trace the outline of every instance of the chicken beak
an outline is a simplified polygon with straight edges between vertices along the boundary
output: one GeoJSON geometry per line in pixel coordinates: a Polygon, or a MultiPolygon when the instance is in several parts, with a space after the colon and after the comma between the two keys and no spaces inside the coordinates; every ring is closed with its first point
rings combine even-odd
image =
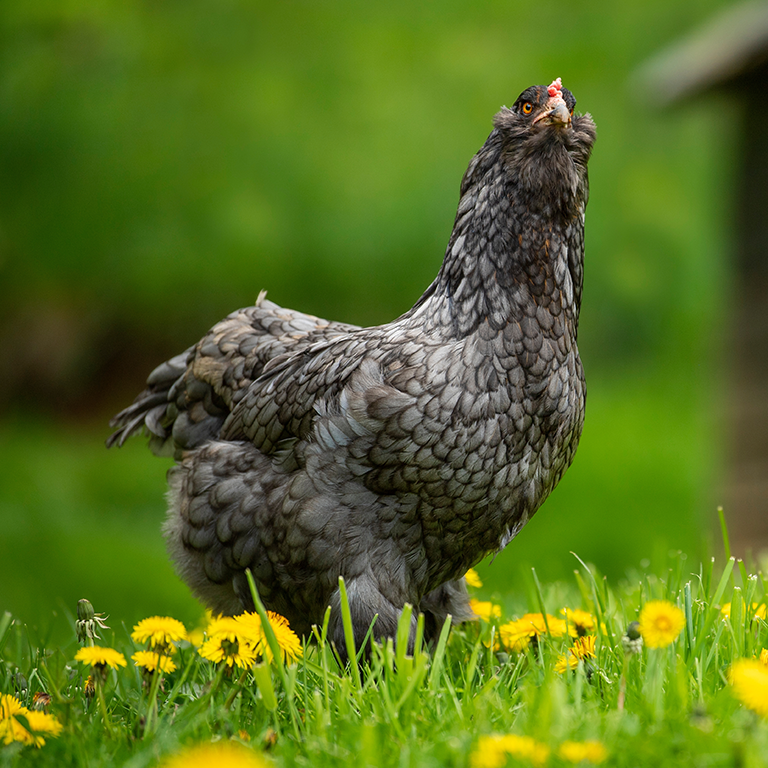
{"type": "Polygon", "coordinates": [[[571,115],[565,103],[562,99],[558,99],[553,108],[548,111],[543,113],[534,119],[534,123],[541,123],[544,125],[560,125],[566,127],[570,125],[571,121],[571,115]]]}

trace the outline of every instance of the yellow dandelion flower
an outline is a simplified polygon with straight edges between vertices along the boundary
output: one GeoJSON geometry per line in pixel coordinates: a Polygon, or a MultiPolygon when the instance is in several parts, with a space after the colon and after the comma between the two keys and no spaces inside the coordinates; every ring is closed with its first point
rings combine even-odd
{"type": "MultiPolygon", "coordinates": [[[[267,610],[267,616],[278,643],[283,661],[289,663],[302,656],[303,652],[300,639],[290,628],[288,620],[279,614],[267,610]]],[[[247,638],[257,654],[264,656],[269,662],[273,658],[264,633],[259,615],[255,612],[246,612],[234,617],[241,629],[242,636],[247,638]]]]}
{"type": "Polygon", "coordinates": [[[560,637],[566,634],[566,622],[548,614],[544,615],[540,614],[526,614],[518,620],[510,622],[499,627],[500,640],[504,646],[510,650],[519,652],[525,649],[531,640],[547,633],[547,626],[551,637],[560,637]]]}
{"type": "Polygon", "coordinates": [[[560,655],[556,661],[554,669],[559,674],[563,674],[567,671],[574,670],[578,667],[579,659],[569,650],[567,654],[560,655]]]}
{"type": "Polygon", "coordinates": [[[596,655],[595,646],[596,648],[596,635],[579,637],[575,640],[570,652],[579,659],[594,658],[596,655]]]}
{"type": "Polygon", "coordinates": [[[10,694],[2,694],[0,697],[0,720],[8,719],[14,716],[18,713],[24,713],[27,709],[16,697],[10,694]]]}
{"type": "MultiPolygon", "coordinates": [[[[278,614],[269,611],[267,612],[270,624],[274,632],[284,661],[289,663],[297,659],[303,655],[303,650],[301,641],[296,633],[290,628],[288,620],[278,614]]],[[[265,654],[267,659],[270,660],[271,656],[268,646],[265,646],[265,654]]]]}
{"type": "Polygon", "coordinates": [[[214,765],[218,768],[267,768],[268,764],[259,754],[252,749],[234,742],[217,742],[201,744],[186,749],[165,759],[160,763],[161,768],[209,768],[214,765]]]}
{"type": "Polygon", "coordinates": [[[75,655],[75,659],[91,666],[103,669],[107,666],[116,670],[118,666],[126,667],[127,663],[123,654],[111,648],[96,646],[80,648],[75,655]]]}
{"type": "Polygon", "coordinates": [[[748,708],[756,712],[763,717],[768,717],[768,668],[759,659],[739,659],[732,664],[729,673],[729,679],[734,695],[748,708]]]}
{"type": "Polygon", "coordinates": [[[481,601],[473,598],[468,601],[473,612],[482,620],[489,623],[494,619],[500,618],[501,614],[501,607],[489,601],[481,601]]]}
{"type": "Polygon", "coordinates": [[[15,696],[8,694],[2,694],[0,697],[0,741],[5,744],[9,744],[15,741],[27,743],[30,735],[26,729],[16,719],[16,715],[20,714],[25,716],[29,711],[15,696]]]}
{"type": "Polygon", "coordinates": [[[601,742],[593,740],[581,742],[569,741],[563,742],[558,749],[558,756],[564,760],[575,764],[583,762],[589,762],[593,764],[598,764],[605,761],[608,756],[608,752],[601,742]]]}
{"type": "Polygon", "coordinates": [[[211,622],[206,633],[207,638],[197,651],[201,656],[218,664],[223,663],[230,667],[236,665],[241,668],[250,667],[255,661],[257,656],[252,637],[248,635],[240,624],[232,617],[219,617],[211,622]]]}
{"type": "Polygon", "coordinates": [[[149,651],[139,651],[134,654],[131,657],[137,667],[144,669],[150,672],[158,671],[170,673],[176,670],[176,663],[168,656],[160,653],[149,651]]]}
{"type": "Polygon", "coordinates": [[[501,642],[508,650],[516,652],[521,652],[527,647],[535,633],[531,632],[530,623],[516,620],[507,623],[499,627],[499,634],[501,642]]]}
{"type": "Polygon", "coordinates": [[[44,745],[46,736],[57,737],[60,733],[63,727],[54,716],[38,711],[31,711],[21,704],[21,702],[12,695],[5,694],[0,697],[0,743],[9,744],[14,741],[29,745],[33,745],[39,748],[44,745]],[[24,726],[17,718],[20,714],[26,721],[24,726]]]}
{"type": "Polygon", "coordinates": [[[647,647],[652,648],[662,648],[671,644],[679,635],[685,625],[685,617],[683,611],[667,600],[655,600],[646,603],[640,613],[639,620],[639,630],[647,647]]]}
{"type": "Polygon", "coordinates": [[[596,637],[593,635],[577,637],[573,645],[566,654],[560,656],[555,665],[555,672],[562,674],[569,670],[573,670],[577,668],[579,660],[584,660],[595,657],[596,653],[595,651],[596,637]]]}
{"type": "Polygon", "coordinates": [[[549,749],[546,745],[526,736],[493,734],[480,737],[476,748],[470,757],[471,768],[499,768],[506,764],[508,756],[519,759],[526,760],[538,767],[545,764],[549,755],[549,749]]]}
{"type": "Polygon", "coordinates": [[[206,640],[198,650],[199,655],[218,664],[223,663],[230,668],[235,665],[241,668],[249,667],[255,662],[257,655],[254,649],[246,642],[241,642],[237,640],[231,641],[220,635],[217,635],[206,640]]]}
{"type": "Polygon", "coordinates": [[[759,660],[764,666],[768,667],[768,649],[762,649],[760,653],[759,660]]]}
{"type": "Polygon", "coordinates": [[[45,737],[57,737],[61,732],[63,728],[62,724],[52,715],[37,711],[29,711],[24,714],[27,721],[27,729],[31,737],[30,743],[39,748],[45,744],[45,737]]]}
{"type": "MultiPolygon", "coordinates": [[[[15,717],[11,717],[0,721],[0,743],[7,745],[13,742],[19,742],[25,744],[31,744],[33,740],[32,736],[20,722],[15,717]]],[[[21,712],[22,716],[26,716],[26,712],[21,712]]]]}
{"type": "Polygon", "coordinates": [[[464,577],[467,587],[478,588],[482,587],[482,582],[478,574],[474,568],[470,568],[466,573],[464,577]]]}
{"type": "MultiPolygon", "coordinates": [[[[759,604],[756,602],[752,602],[753,619],[759,619],[766,620],[767,610],[768,610],[765,604],[759,604]]],[[[724,604],[721,609],[721,614],[723,618],[730,618],[731,612],[731,602],[724,604]]],[[[742,607],[744,604],[742,601],[742,607]]]]}
{"type": "Polygon", "coordinates": [[[135,625],[131,634],[132,639],[138,643],[149,642],[150,648],[158,646],[165,647],[172,643],[187,639],[187,632],[182,622],[174,618],[156,616],[143,619],[135,625]]]}
{"type": "Polygon", "coordinates": [[[205,631],[208,638],[217,635],[222,635],[233,642],[242,632],[242,627],[236,621],[234,617],[230,616],[219,616],[212,619],[208,625],[205,631]]]}
{"type": "Polygon", "coordinates": [[[585,611],[578,609],[572,609],[565,607],[559,612],[566,617],[566,622],[568,626],[568,633],[572,636],[578,636],[585,635],[596,630],[597,624],[596,618],[591,614],[585,611]]]}

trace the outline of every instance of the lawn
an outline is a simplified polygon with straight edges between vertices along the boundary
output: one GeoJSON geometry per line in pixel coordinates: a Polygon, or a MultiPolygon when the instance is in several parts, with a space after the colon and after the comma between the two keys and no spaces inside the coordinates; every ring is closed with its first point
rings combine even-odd
{"type": "MultiPolygon", "coordinates": [[[[406,654],[407,611],[398,643],[376,646],[360,666],[339,668],[322,626],[302,649],[286,627],[265,615],[245,617],[236,635],[214,622],[203,636],[201,629],[164,618],[132,628],[112,614],[105,628],[92,624],[101,639],[76,641],[73,605],[67,642],[43,647],[34,632],[7,613],[0,622],[0,688],[6,693],[5,746],[0,748],[0,765],[184,765],[257,766],[342,765],[400,766],[611,765],[763,766],[768,747],[768,667],[764,661],[768,635],[763,578],[739,561],[695,563],[678,553],[662,570],[631,571],[618,581],[607,580],[580,561],[570,581],[542,583],[532,571],[527,594],[510,607],[496,606],[483,585],[472,588],[485,619],[443,632],[435,647],[406,654]],[[9,738],[8,711],[46,703],[47,718],[20,710],[14,718],[16,741],[9,738]],[[155,673],[136,666],[131,657],[149,667],[173,663],[174,669],[155,673]],[[39,746],[24,744],[35,734],[46,742],[39,746]],[[151,662],[146,660],[152,637],[157,642],[151,662]]],[[[109,603],[94,606],[109,613],[109,603]]]]}

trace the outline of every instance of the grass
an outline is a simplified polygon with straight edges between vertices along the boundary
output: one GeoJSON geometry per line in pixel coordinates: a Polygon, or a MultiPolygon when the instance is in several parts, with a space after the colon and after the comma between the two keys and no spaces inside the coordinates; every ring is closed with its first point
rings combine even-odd
{"type": "MultiPolygon", "coordinates": [[[[50,710],[64,726],[61,734],[38,749],[15,742],[0,749],[0,765],[146,766],[158,764],[188,745],[214,741],[221,745],[240,743],[268,765],[444,766],[569,765],[579,757],[562,744],[598,742],[591,760],[608,765],[762,766],[768,750],[768,723],[740,701],[727,677],[734,660],[756,657],[768,643],[763,576],[757,570],[731,558],[718,565],[710,560],[693,568],[680,552],[659,572],[635,571],[613,584],[579,561],[572,581],[542,583],[532,571],[528,599],[490,623],[482,621],[444,631],[435,647],[427,649],[418,641],[413,656],[405,655],[405,642],[375,646],[369,660],[341,670],[321,626],[297,662],[285,665],[275,652],[272,663],[259,662],[250,671],[230,673],[200,656],[189,642],[178,643],[177,670],[161,679],[145,678],[131,665],[108,673],[94,700],[83,697],[84,668],[73,659],[77,650],[72,616],[69,643],[41,648],[26,627],[6,614],[0,625],[0,688],[29,704],[35,691],[47,691],[52,697],[50,710]],[[686,623],[677,639],[660,648],[649,648],[650,628],[642,626],[647,642],[636,654],[628,652],[623,636],[645,604],[661,599],[664,611],[681,611],[686,623]],[[554,671],[558,660],[576,640],[556,628],[563,607],[586,610],[595,618],[595,653],[564,674],[554,671]],[[547,614],[548,629],[515,652],[508,641],[512,620],[526,612],[547,614]],[[493,734],[525,737],[507,742],[488,738],[493,734]],[[720,610],[728,602],[732,607],[728,619],[720,610]],[[505,745],[513,754],[497,751],[505,745]]],[[[129,657],[143,646],[132,641],[129,630],[114,615],[101,641],[129,657]]],[[[768,668],[761,666],[748,691],[755,695],[751,707],[768,711],[768,668]]],[[[219,766],[240,765],[234,757],[220,756],[219,766]]],[[[399,635],[406,637],[409,617],[407,609],[399,635]]]]}

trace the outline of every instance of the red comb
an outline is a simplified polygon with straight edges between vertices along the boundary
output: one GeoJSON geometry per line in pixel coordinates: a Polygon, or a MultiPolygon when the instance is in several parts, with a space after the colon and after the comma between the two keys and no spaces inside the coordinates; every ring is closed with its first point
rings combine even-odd
{"type": "Polygon", "coordinates": [[[553,97],[559,95],[562,90],[562,86],[561,77],[557,77],[548,87],[548,96],[553,97]]]}

